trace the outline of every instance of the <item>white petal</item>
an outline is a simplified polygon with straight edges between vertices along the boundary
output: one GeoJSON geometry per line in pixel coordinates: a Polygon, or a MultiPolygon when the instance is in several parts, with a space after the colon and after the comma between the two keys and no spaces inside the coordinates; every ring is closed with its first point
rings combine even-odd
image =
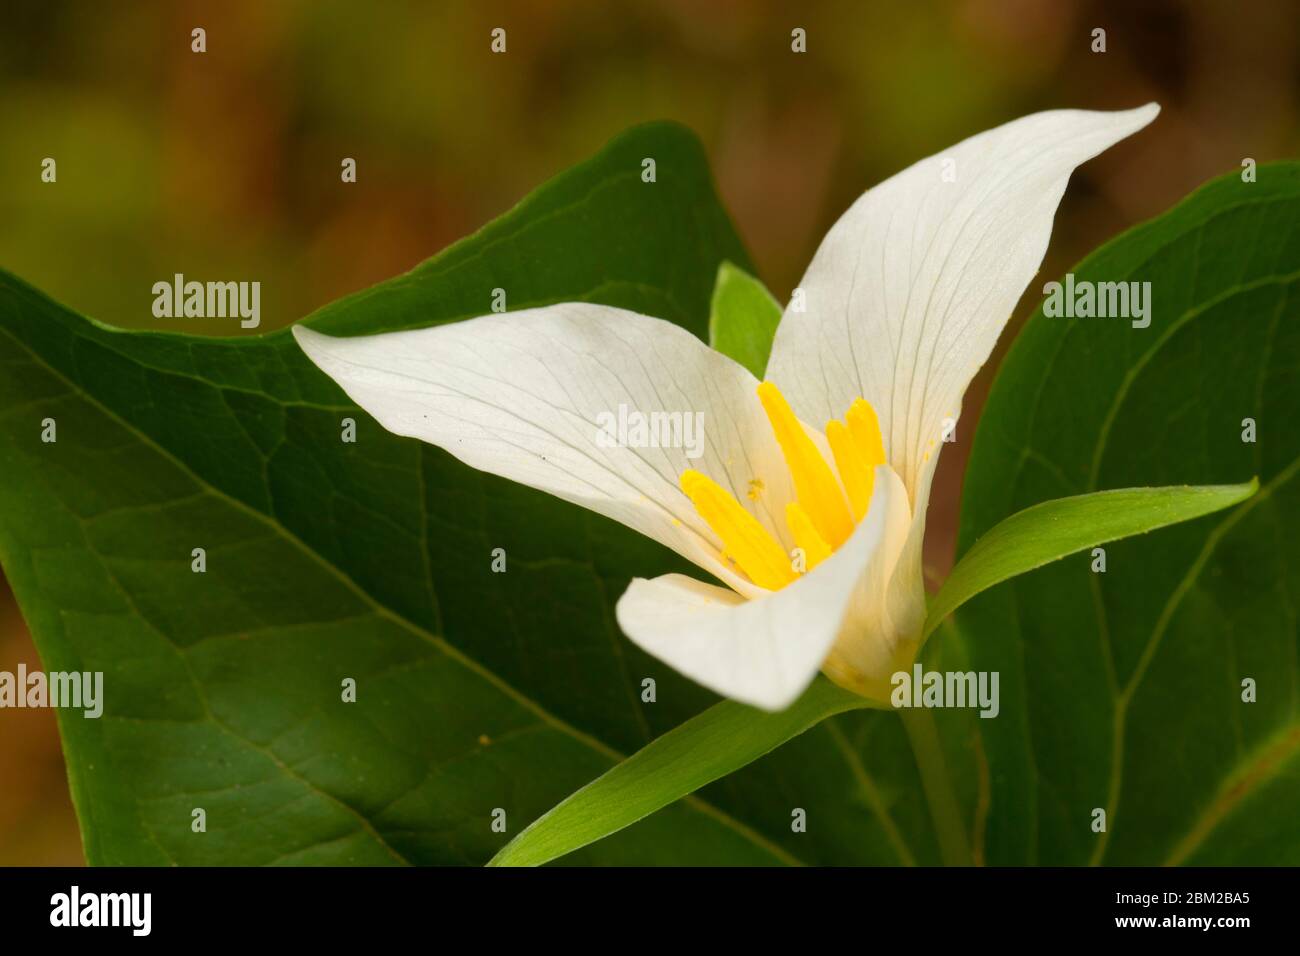
{"type": "Polygon", "coordinates": [[[747,595],[764,593],[721,561],[718,539],[680,489],[679,477],[686,468],[698,469],[729,490],[783,543],[788,543],[783,508],[793,495],[789,473],[756,394],[757,382],[750,373],[673,323],[595,304],[569,303],[410,331],[356,338],[331,338],[298,326],[293,333],[308,356],[389,431],[435,444],[471,466],[550,493],[614,519],[661,542],[747,595]],[[666,437],[674,447],[629,447],[617,445],[620,408],[627,414],[680,413],[682,428],[666,437]],[[763,492],[755,502],[747,496],[752,478],[762,482],[763,492]],[[689,428],[699,413],[702,430],[689,428]]]}
{"type": "Polygon", "coordinates": [[[919,562],[923,522],[914,521],[901,480],[887,465],[876,469],[876,482],[889,481],[896,492],[891,496],[879,547],[872,559],[873,566],[854,593],[837,639],[822,669],[838,683],[869,697],[887,701],[890,691],[890,676],[899,669],[908,667],[915,655],[926,611],[926,597],[919,562]]]}
{"type": "MultiPolygon", "coordinates": [[[[871,596],[881,592],[897,555],[897,547],[887,547],[886,535],[906,528],[909,515],[904,487],[891,469],[879,467],[870,510],[844,545],[810,572],[784,588],[747,601],[732,592],[679,575],[634,580],[616,605],[617,620],[625,633],[644,650],[715,692],[767,710],[781,710],[793,702],[815,676],[844,626],[847,612],[858,594],[873,607],[871,596]]],[[[866,626],[868,621],[854,618],[853,626],[866,626]]]]}
{"type": "Polygon", "coordinates": [[[854,398],[864,396],[879,414],[888,460],[900,474],[914,503],[923,502],[945,417],[957,418],[964,390],[992,350],[1017,301],[1042,262],[1056,208],[1074,168],[1149,123],[1159,111],[1155,104],[1125,112],[1052,111],[1028,116],[966,140],[943,153],[919,162],[861,196],[826,235],[801,283],[807,311],[786,310],[776,336],[767,375],[785,392],[799,418],[816,425],[843,414],[854,398]]]}

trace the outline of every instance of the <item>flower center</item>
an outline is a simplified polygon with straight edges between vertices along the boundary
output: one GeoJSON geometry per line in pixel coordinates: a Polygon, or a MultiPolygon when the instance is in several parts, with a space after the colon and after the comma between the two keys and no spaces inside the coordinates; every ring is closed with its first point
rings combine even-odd
{"type": "MultiPolygon", "coordinates": [[[[791,535],[803,557],[801,572],[810,571],[847,540],[857,523],[866,516],[872,494],[875,467],[886,461],[876,412],[863,398],[856,398],[843,419],[828,422],[824,431],[834,459],[833,470],[775,385],[765,381],[756,389],[794,482],[796,500],[787,504],[785,517],[791,535]]],[[[688,469],[681,474],[681,487],[698,512],[723,542],[723,555],[757,585],[774,591],[797,578],[797,564],[774,537],[733,495],[702,473],[688,469]]],[[[762,481],[756,478],[749,487],[762,489],[762,481]]]]}

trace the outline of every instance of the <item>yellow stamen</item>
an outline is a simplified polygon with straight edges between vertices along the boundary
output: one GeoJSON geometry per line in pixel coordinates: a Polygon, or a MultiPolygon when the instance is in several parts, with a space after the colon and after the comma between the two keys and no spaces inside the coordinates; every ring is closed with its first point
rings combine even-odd
{"type": "Polygon", "coordinates": [[[768,416],[794,482],[797,498],[821,536],[833,548],[838,548],[853,531],[853,522],[839,485],[831,469],[775,385],[765,382],[758,386],[758,395],[768,416]]]}
{"type": "Polygon", "coordinates": [[[806,511],[797,502],[789,502],[786,508],[786,520],[798,548],[803,551],[805,563],[804,571],[810,571],[829,556],[833,551],[817,531],[806,511]]]}
{"type": "Polygon", "coordinates": [[[857,398],[851,405],[846,415],[848,430],[853,437],[865,465],[872,474],[877,466],[886,462],[882,436],[877,416],[873,407],[862,398],[857,398]]]}
{"type": "Polygon", "coordinates": [[[756,585],[772,590],[779,589],[795,579],[789,558],[780,544],[732,495],[708,477],[697,471],[688,469],[681,474],[681,487],[699,513],[723,542],[723,550],[756,585]]]}
{"type": "Polygon", "coordinates": [[[856,442],[842,421],[832,420],[826,425],[826,434],[833,453],[837,470],[848,494],[856,523],[860,522],[866,514],[870,503],[874,481],[874,471],[866,466],[856,442]]]}

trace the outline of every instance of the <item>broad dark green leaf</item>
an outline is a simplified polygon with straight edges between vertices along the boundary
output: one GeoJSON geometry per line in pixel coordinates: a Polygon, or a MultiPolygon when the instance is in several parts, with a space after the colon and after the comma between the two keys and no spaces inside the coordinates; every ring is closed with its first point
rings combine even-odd
{"type": "Polygon", "coordinates": [[[742,364],[758,378],[763,377],[777,327],[782,315],[781,307],[760,281],[729,261],[719,267],[710,306],[709,337],[712,347],[742,364]]]}
{"type": "Polygon", "coordinates": [[[820,676],[791,707],[776,713],[763,712],[728,699],[659,738],[544,814],[497,854],[490,864],[500,866],[540,865],[613,834],[715,780],[728,775],[831,716],[869,706],[867,701],[820,676]]]}
{"type": "Polygon", "coordinates": [[[1259,476],[1260,492],[1234,509],[1107,547],[1105,573],[1093,573],[1087,553],[1053,564],[980,596],[958,612],[956,628],[939,636],[978,669],[1001,671],[1001,716],[976,722],[991,781],[977,831],[991,863],[1300,864],[1300,679],[1297,622],[1300,591],[1300,267],[1300,164],[1261,166],[1255,184],[1232,175],[1207,185],[1173,210],[1106,245],[1074,270],[1076,281],[1150,281],[1154,314],[1148,329],[1121,319],[1032,318],[1001,369],[977,432],[963,500],[961,547],[964,551],[1007,515],[1046,499],[1138,484],[1225,484],[1259,476]],[[1106,810],[1106,833],[1093,832],[1094,809],[1106,810]],[[1255,682],[1256,701],[1243,702],[1243,680],[1255,682]],[[1245,441],[1246,418],[1256,423],[1256,441],[1245,441]]]}
{"type": "MultiPolygon", "coordinates": [[[[286,332],[237,340],[120,332],[78,317],[12,276],[0,273],[0,557],[49,670],[104,671],[106,706],[101,720],[59,712],[75,803],[92,863],[482,863],[536,815],[716,699],[635,650],[618,632],[609,608],[630,576],[680,570],[680,561],[618,526],[523,488],[470,471],[434,448],[391,436],[358,410],[302,356],[286,332]],[[191,549],[206,548],[207,573],[191,573],[191,549]],[[357,443],[341,442],[342,419],[357,420],[357,443]],[[57,443],[40,441],[45,418],[57,421],[57,443]],[[640,700],[644,678],[657,681],[657,702],[640,700]],[[495,547],[507,553],[507,573],[490,570],[495,547]],[[340,700],[345,678],[357,680],[356,703],[340,700]],[[206,810],[206,833],[190,828],[195,808],[206,810]],[[496,808],[506,811],[507,833],[490,828],[496,808]]],[[[403,276],[324,308],[311,323],[333,333],[375,332],[455,320],[488,311],[494,288],[505,288],[511,310],[574,298],[596,300],[670,318],[702,335],[718,262],[746,260],[713,191],[701,151],[689,133],[662,124],[634,131],[528,198],[506,216],[403,276]],[[639,163],[657,157],[658,182],[642,183],[639,163]]],[[[628,863],[774,862],[788,855],[735,815],[692,798],[576,856],[574,860],[628,863]]]]}

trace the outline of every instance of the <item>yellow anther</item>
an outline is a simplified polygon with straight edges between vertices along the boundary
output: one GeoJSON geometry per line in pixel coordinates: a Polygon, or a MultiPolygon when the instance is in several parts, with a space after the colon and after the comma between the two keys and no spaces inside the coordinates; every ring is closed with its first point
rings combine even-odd
{"type": "Polygon", "coordinates": [[[860,522],[868,511],[874,484],[874,471],[866,465],[858,446],[842,421],[832,420],[826,425],[826,433],[840,478],[848,494],[855,521],[860,522]]]}
{"type": "MultiPolygon", "coordinates": [[[[827,422],[826,433],[836,468],[829,464],[775,385],[764,381],[757,390],[793,480],[797,500],[786,503],[786,521],[793,540],[803,556],[802,572],[811,571],[844,543],[870,507],[876,467],[885,463],[883,441],[874,409],[861,398],[854,401],[844,419],[827,422]]],[[[779,541],[741,504],[737,497],[700,472],[688,469],[681,474],[681,487],[702,517],[723,542],[723,555],[758,586],[775,591],[797,579],[790,558],[779,541]]],[[[745,496],[756,502],[766,490],[762,479],[750,479],[745,496]]]]}
{"type": "Polygon", "coordinates": [[[846,541],[853,529],[853,522],[838,482],[831,469],[775,385],[766,381],[758,386],[758,395],[768,416],[794,482],[798,502],[808,515],[821,537],[834,549],[846,541]]]}
{"type": "Polygon", "coordinates": [[[757,585],[772,590],[779,589],[795,579],[789,558],[780,544],[729,492],[700,472],[688,469],[681,474],[681,487],[696,509],[722,541],[724,553],[757,585]]]}
{"type": "Polygon", "coordinates": [[[886,462],[882,436],[877,416],[873,407],[862,398],[857,398],[851,405],[846,415],[848,430],[853,437],[866,467],[873,473],[877,466],[886,462]]]}
{"type": "Polygon", "coordinates": [[[817,531],[805,510],[797,502],[789,502],[786,508],[786,520],[797,547],[803,551],[804,559],[804,571],[810,571],[829,556],[833,551],[817,531]]]}

